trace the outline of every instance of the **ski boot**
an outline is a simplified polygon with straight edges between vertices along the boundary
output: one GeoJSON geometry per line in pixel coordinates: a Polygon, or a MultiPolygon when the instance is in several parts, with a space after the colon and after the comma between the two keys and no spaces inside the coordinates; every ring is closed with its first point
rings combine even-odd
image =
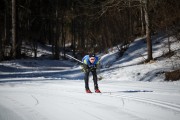
{"type": "Polygon", "coordinates": [[[86,93],[93,93],[88,89],[87,88],[86,93]]]}
{"type": "Polygon", "coordinates": [[[98,88],[97,90],[96,88],[95,93],[101,93],[101,92],[98,88]]]}

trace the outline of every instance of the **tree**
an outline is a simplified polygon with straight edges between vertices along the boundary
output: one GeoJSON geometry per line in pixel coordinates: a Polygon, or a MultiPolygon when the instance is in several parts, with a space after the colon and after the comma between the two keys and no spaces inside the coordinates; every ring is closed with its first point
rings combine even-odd
{"type": "Polygon", "coordinates": [[[17,40],[16,36],[17,38],[16,29],[16,0],[12,0],[12,49],[11,53],[12,51],[12,55],[15,59],[16,57],[16,51],[15,53],[16,49],[16,38],[17,40]]]}
{"type": "Polygon", "coordinates": [[[146,34],[147,48],[148,55],[147,58],[147,62],[151,60],[153,60],[152,53],[152,48],[151,35],[150,22],[149,11],[149,7],[148,9],[149,5],[148,7],[149,3],[149,0],[145,0],[143,1],[144,3],[144,12],[145,16],[144,14],[145,19],[146,29],[146,34]]]}
{"type": "Polygon", "coordinates": [[[3,52],[2,41],[2,37],[0,33],[0,61],[3,60],[3,55],[4,57],[3,52]]]}
{"type": "Polygon", "coordinates": [[[18,42],[18,36],[17,32],[18,34],[18,28],[17,30],[18,26],[18,20],[17,22],[18,17],[17,19],[18,15],[16,14],[18,14],[17,9],[18,11],[17,6],[16,0],[12,0],[12,46],[11,53],[13,58],[20,58],[21,53],[20,44],[21,44],[19,40],[18,42]]]}

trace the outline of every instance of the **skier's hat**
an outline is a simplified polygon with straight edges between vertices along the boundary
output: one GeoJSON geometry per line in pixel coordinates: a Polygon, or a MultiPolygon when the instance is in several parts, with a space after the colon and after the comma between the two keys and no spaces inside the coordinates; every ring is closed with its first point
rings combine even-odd
{"type": "Polygon", "coordinates": [[[90,53],[89,56],[90,57],[95,57],[95,54],[94,53],[90,53]]]}

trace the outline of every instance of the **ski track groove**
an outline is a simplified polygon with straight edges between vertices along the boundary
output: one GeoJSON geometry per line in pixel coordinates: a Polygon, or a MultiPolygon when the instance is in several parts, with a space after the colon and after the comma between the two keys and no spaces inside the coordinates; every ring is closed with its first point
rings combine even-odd
{"type": "MultiPolygon", "coordinates": [[[[132,100],[145,103],[151,104],[162,107],[174,110],[175,111],[180,112],[180,105],[167,102],[156,100],[144,98],[135,97],[123,95],[112,94],[110,91],[110,93],[106,94],[108,93],[101,93],[100,95],[106,96],[115,97],[119,98],[132,100]]],[[[122,101],[124,105],[124,100],[122,100],[122,101]]]]}
{"type": "MultiPolygon", "coordinates": [[[[47,120],[47,118],[46,118],[40,114],[38,113],[40,112],[38,112],[32,108],[28,106],[23,104],[24,103],[19,102],[16,100],[7,96],[4,96],[4,98],[10,102],[11,102],[11,103],[16,110],[17,111],[19,111],[20,112],[21,110],[21,114],[19,113],[16,114],[20,114],[22,119],[25,120],[31,120],[29,119],[34,120],[47,120]]],[[[35,97],[32,98],[35,99],[35,97]]],[[[39,104],[38,100],[37,101],[39,104]]]]}
{"type": "Polygon", "coordinates": [[[35,96],[31,95],[32,97],[36,102],[35,106],[39,104],[39,101],[35,96]]]}
{"type": "MultiPolygon", "coordinates": [[[[125,102],[124,104],[124,99],[127,99],[136,101],[150,104],[166,108],[171,109],[175,111],[180,112],[180,106],[179,104],[175,104],[171,103],[158,100],[151,99],[147,98],[133,97],[132,96],[120,95],[109,92],[103,93],[104,92],[100,93],[94,93],[94,92],[90,94],[92,95],[99,95],[112,97],[121,98],[121,100],[124,106],[125,102]]],[[[74,92],[72,91],[64,91],[67,92],[74,92]]],[[[78,93],[84,93],[82,92],[75,92],[78,93]]]]}

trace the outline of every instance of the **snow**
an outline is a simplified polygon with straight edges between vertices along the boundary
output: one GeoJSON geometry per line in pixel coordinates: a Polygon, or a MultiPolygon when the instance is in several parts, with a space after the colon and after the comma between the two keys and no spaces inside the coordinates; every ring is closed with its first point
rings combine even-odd
{"type": "MultiPolygon", "coordinates": [[[[71,119],[80,120],[159,120],[179,120],[180,116],[180,81],[168,82],[164,81],[164,71],[168,71],[174,69],[179,66],[180,61],[175,55],[170,58],[160,57],[168,50],[163,47],[167,40],[167,38],[160,39],[160,38],[153,39],[153,57],[158,59],[149,63],[143,63],[143,62],[147,55],[146,44],[143,39],[136,39],[130,46],[121,58],[118,58],[118,54],[116,50],[110,52],[101,57],[102,69],[100,69],[99,74],[103,79],[99,83],[99,87],[102,93],[94,93],[93,86],[92,76],[90,76],[90,87],[93,92],[92,94],[85,93],[84,87],[83,74],[80,70],[79,66],[74,66],[74,62],[59,60],[20,60],[4,61],[0,63],[0,120],[73,120],[71,119]],[[158,44],[155,42],[159,41],[158,44]]],[[[172,42],[172,50],[179,51],[180,42],[172,42]]],[[[169,39],[172,41],[175,39],[171,38],[169,39]]]]}

